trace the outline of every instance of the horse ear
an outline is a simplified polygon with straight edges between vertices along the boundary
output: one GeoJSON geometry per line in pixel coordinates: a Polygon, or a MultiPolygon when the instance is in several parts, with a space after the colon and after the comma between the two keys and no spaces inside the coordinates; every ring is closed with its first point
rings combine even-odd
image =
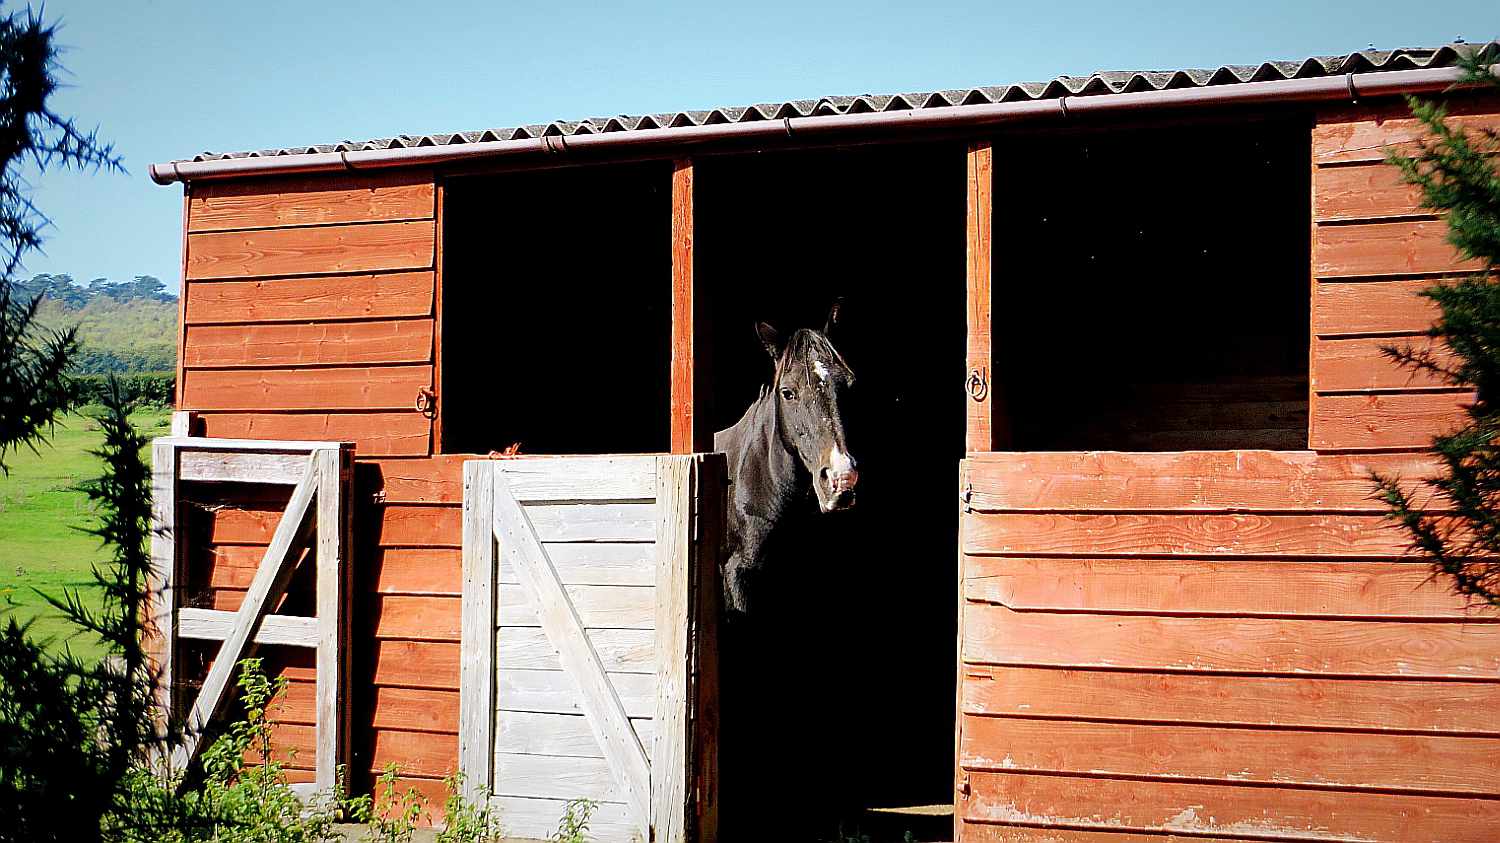
{"type": "Polygon", "coordinates": [[[782,350],[781,339],[778,331],[772,326],[765,322],[757,322],[756,327],[756,333],[767,352],[774,362],[780,360],[782,350]]]}
{"type": "Polygon", "coordinates": [[[843,297],[835,299],[831,306],[825,322],[823,332],[826,336],[830,336],[839,319],[841,308],[844,302],[843,297]]]}

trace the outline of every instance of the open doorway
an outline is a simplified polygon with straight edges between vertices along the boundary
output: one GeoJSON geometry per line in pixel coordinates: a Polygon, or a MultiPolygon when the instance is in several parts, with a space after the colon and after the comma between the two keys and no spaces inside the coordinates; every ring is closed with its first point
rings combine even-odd
{"type": "Polygon", "coordinates": [[[761,319],[786,333],[800,327],[821,327],[833,299],[845,299],[833,340],[856,374],[855,405],[847,420],[850,447],[861,468],[859,502],[852,511],[819,516],[811,502],[757,582],[755,615],[724,630],[721,828],[725,840],[834,839],[841,829],[899,841],[908,830],[924,841],[952,831],[950,817],[877,811],[952,804],[956,525],[955,484],[964,441],[965,301],[965,156],[960,143],[760,154],[701,160],[695,166],[695,281],[711,298],[714,429],[734,424],[768,381],[772,366],[752,327],[761,319]]]}
{"type": "Polygon", "coordinates": [[[442,421],[441,453],[482,453],[518,445],[523,454],[664,452],[668,448],[671,316],[670,251],[670,165],[655,163],[568,168],[451,179],[445,186],[445,208],[440,406],[442,421]]]}

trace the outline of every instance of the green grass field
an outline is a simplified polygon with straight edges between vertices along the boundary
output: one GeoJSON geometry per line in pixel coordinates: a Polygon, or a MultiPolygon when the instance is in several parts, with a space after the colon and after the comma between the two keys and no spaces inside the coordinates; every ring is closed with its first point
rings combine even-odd
{"type": "MultiPolygon", "coordinates": [[[[69,415],[59,422],[49,444],[41,445],[35,455],[26,449],[6,455],[10,476],[0,475],[0,612],[35,620],[32,635],[51,639],[55,648],[66,643],[80,656],[95,657],[101,652],[97,642],[84,637],[65,639],[71,627],[31,589],[37,589],[59,596],[66,589],[79,588],[86,601],[93,605],[99,599],[89,569],[107,558],[97,539],[77,529],[92,525],[93,508],[86,495],[75,487],[100,473],[102,462],[88,453],[103,442],[97,423],[82,415],[69,415]]],[[[151,408],[132,415],[133,424],[147,437],[167,435],[171,411],[151,408]]]]}

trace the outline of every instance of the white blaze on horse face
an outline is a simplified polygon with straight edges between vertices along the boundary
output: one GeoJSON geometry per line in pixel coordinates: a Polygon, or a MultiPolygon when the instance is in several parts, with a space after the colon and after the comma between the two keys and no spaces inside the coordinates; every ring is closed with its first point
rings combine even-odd
{"type": "Polygon", "coordinates": [[[813,371],[820,380],[826,382],[829,376],[829,371],[825,364],[820,360],[815,360],[812,364],[813,371]]]}
{"type": "Polygon", "coordinates": [[[836,446],[830,449],[828,465],[828,481],[832,491],[836,493],[852,489],[858,481],[858,474],[853,459],[840,448],[836,446]]]}

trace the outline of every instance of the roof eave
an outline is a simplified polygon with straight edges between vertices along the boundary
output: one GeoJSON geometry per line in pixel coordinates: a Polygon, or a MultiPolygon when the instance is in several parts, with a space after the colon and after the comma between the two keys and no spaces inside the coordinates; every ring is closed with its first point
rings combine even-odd
{"type": "MultiPolygon", "coordinates": [[[[712,124],[444,145],[171,162],[150,165],[150,177],[160,185],[198,180],[435,165],[512,156],[567,156],[570,152],[618,149],[639,152],[679,153],[706,144],[729,141],[835,139],[840,135],[987,127],[1041,120],[1068,121],[1084,117],[1146,110],[1257,105],[1298,102],[1355,102],[1362,98],[1440,92],[1461,81],[1464,72],[1457,67],[1341,74],[1334,76],[1034,100],[850,114],[796,117],[741,123],[712,124]]],[[[1500,77],[1500,64],[1492,70],[1500,77]]]]}

